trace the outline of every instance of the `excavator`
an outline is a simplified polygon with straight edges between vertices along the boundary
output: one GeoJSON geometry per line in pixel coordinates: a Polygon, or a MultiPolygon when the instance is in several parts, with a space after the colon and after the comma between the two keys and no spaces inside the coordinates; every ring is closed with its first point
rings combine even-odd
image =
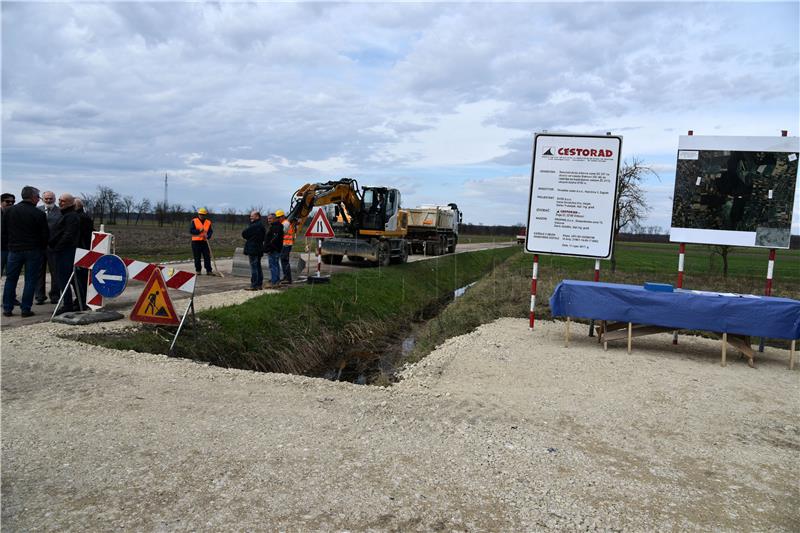
{"type": "Polygon", "coordinates": [[[405,263],[408,259],[409,245],[406,239],[408,223],[408,212],[400,208],[401,196],[397,189],[382,187],[360,187],[355,179],[345,178],[337,180],[304,185],[293,194],[288,219],[297,228],[302,228],[307,218],[315,207],[334,206],[334,228],[336,237],[323,240],[322,251],[322,261],[328,264],[340,264],[345,256],[352,261],[367,261],[374,265],[387,266],[392,262],[405,263]]]}

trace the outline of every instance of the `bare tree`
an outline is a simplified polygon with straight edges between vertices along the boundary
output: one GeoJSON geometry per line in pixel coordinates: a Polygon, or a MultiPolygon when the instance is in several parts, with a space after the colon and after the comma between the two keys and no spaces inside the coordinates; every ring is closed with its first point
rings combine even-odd
{"type": "Polygon", "coordinates": [[[230,228],[234,228],[236,224],[237,216],[237,211],[235,207],[229,207],[224,210],[224,219],[228,224],[230,228]]]}
{"type": "Polygon", "coordinates": [[[85,212],[94,218],[97,217],[97,212],[96,214],[97,206],[97,202],[96,195],[82,193],[79,195],[83,202],[85,212]]]}
{"type": "Polygon", "coordinates": [[[723,278],[727,278],[728,274],[729,267],[728,256],[732,246],[726,245],[712,245],[711,248],[711,253],[709,257],[709,261],[711,264],[714,255],[718,255],[722,258],[723,266],[723,278]]]}
{"type": "Polygon", "coordinates": [[[152,208],[150,200],[146,198],[142,198],[134,207],[136,211],[136,215],[135,224],[138,224],[143,215],[149,214],[151,212],[152,208]]]}
{"type": "Polygon", "coordinates": [[[167,222],[169,214],[168,206],[163,202],[158,202],[155,206],[154,210],[159,227],[163,227],[166,222],[167,222]]]}
{"type": "Polygon", "coordinates": [[[185,217],[186,213],[184,207],[180,204],[171,204],[168,211],[171,224],[177,224],[179,225],[184,222],[185,217]]]}
{"type": "Polygon", "coordinates": [[[129,195],[125,195],[121,200],[121,202],[124,207],[126,219],[126,224],[128,225],[130,224],[130,220],[135,202],[133,196],[129,195]]]}
{"type": "Polygon", "coordinates": [[[99,218],[99,223],[104,223],[106,214],[108,214],[108,223],[112,224],[116,222],[116,215],[120,208],[120,195],[111,188],[106,186],[97,186],[96,202],[97,214],[99,218]]]}
{"type": "Polygon", "coordinates": [[[644,191],[641,184],[644,179],[649,173],[658,178],[657,174],[639,158],[634,157],[630,160],[624,161],[620,172],[619,178],[617,207],[614,230],[614,245],[611,258],[611,272],[616,272],[616,238],[623,229],[629,226],[640,226],[650,209],[647,204],[644,191]]]}

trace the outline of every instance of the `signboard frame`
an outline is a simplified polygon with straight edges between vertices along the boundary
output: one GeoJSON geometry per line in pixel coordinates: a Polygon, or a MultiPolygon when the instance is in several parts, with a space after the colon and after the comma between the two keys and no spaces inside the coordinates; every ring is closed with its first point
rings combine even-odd
{"type": "MultiPolygon", "coordinates": [[[[619,196],[619,177],[621,161],[622,141],[622,136],[616,135],[560,133],[543,133],[535,133],[533,147],[531,175],[529,190],[529,200],[525,249],[526,253],[555,255],[601,259],[609,259],[613,251],[614,233],[619,196]],[[574,148],[578,153],[568,151],[573,148],[567,148],[568,152],[562,155],[557,153],[553,154],[543,154],[544,144],[548,139],[557,144],[576,145],[584,144],[588,140],[616,141],[616,145],[612,151],[612,158],[615,175],[612,180],[613,186],[613,201],[611,205],[610,218],[603,218],[603,226],[608,228],[607,242],[604,230],[603,235],[598,237],[599,242],[608,243],[603,254],[592,253],[583,254],[576,251],[560,251],[558,247],[543,249],[534,249],[532,241],[535,237],[534,225],[531,218],[535,208],[534,196],[536,191],[537,163],[540,171],[544,165],[541,161],[542,155],[564,157],[567,163],[569,157],[583,157],[588,158],[595,157],[591,149],[580,147],[574,148]],[[568,143],[572,139],[575,143],[568,143]]],[[[603,213],[603,217],[608,217],[609,213],[603,213]]]]}
{"type": "Polygon", "coordinates": [[[798,184],[798,155],[800,151],[800,138],[784,136],[703,136],[688,135],[680,136],[676,156],[676,171],[670,227],[670,242],[753,247],[769,249],[786,249],[790,247],[794,202],[798,184]],[[786,227],[774,226],[776,219],[770,217],[769,212],[779,207],[758,207],[760,201],[777,202],[782,190],[787,193],[788,221],[786,227]],[[787,191],[790,183],[786,180],[793,180],[793,190],[787,191]],[[794,175],[790,175],[794,165],[794,175]]]}

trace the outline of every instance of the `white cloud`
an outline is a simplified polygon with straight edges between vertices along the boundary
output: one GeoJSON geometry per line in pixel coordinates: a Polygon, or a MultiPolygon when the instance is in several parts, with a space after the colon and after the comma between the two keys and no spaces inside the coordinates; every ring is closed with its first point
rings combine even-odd
{"type": "MultiPolygon", "coordinates": [[[[777,135],[780,129],[800,132],[800,69],[797,3],[729,4],[665,3],[453,3],[431,4],[391,3],[8,3],[2,3],[2,187],[15,190],[28,183],[46,182],[55,190],[92,191],[101,181],[126,194],[158,196],[165,171],[174,179],[177,200],[215,205],[257,197],[285,200],[301,183],[351,175],[366,183],[399,186],[408,202],[464,203],[469,222],[524,221],[528,200],[517,189],[529,170],[532,133],[543,129],[622,133],[624,156],[639,155],[668,177],[680,134],[777,135]],[[478,199],[489,201],[503,211],[487,210],[478,199]]],[[[666,207],[662,192],[652,193],[660,214],[666,207]]]]}

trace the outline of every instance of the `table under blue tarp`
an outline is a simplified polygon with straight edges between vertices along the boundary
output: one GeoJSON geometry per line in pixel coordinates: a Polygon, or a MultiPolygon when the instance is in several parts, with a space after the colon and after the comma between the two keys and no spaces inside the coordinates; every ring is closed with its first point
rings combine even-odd
{"type": "Polygon", "coordinates": [[[792,340],[800,338],[800,301],[786,298],[746,295],[734,295],[701,291],[679,290],[672,292],[659,292],[646,290],[641,286],[571,280],[564,280],[556,288],[550,299],[551,312],[554,317],[559,316],[652,325],[667,328],[701,330],[750,336],[792,340]]]}

